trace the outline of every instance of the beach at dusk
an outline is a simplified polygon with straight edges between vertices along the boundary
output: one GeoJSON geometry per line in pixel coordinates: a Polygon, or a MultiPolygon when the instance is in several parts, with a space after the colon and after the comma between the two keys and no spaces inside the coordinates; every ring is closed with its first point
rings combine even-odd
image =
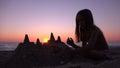
{"type": "Polygon", "coordinates": [[[99,0],[101,1],[95,0],[0,0],[0,68],[120,68],[120,29],[120,15],[120,11],[119,7],[120,5],[120,1],[116,0],[99,0]]]}
{"type": "MultiPolygon", "coordinates": [[[[48,46],[48,44],[43,44],[42,48],[41,49],[41,45],[36,42],[33,43],[36,44],[36,45],[33,45],[34,47],[30,47],[27,45],[22,45],[21,43],[17,42],[5,42],[7,43],[3,42],[5,43],[0,43],[0,67],[5,68],[17,68],[15,67],[20,68],[52,68],[50,67],[55,68],[114,68],[114,67],[118,68],[120,67],[119,62],[120,64],[120,44],[118,43],[109,43],[109,49],[110,47],[108,55],[111,58],[108,60],[96,60],[88,58],[80,57],[79,55],[73,56],[75,57],[71,59],[67,59],[63,60],[62,58],[64,57],[62,57],[58,58],[58,55],[62,53],[66,53],[67,50],[64,52],[64,48],[63,47],[62,51],[60,50],[61,48],[61,46],[66,46],[66,44],[62,43],[62,44],[57,42],[55,43],[51,43],[50,46],[52,45],[53,46],[60,46],[60,48],[57,48],[57,49],[61,51],[58,52],[57,53],[59,54],[54,54],[54,56],[49,55],[49,53],[52,54],[52,52],[45,52],[44,49],[46,49],[46,47],[43,46],[48,46]],[[30,52],[31,54],[33,53],[38,54],[36,55],[40,57],[39,58],[39,61],[36,61],[36,57],[37,59],[38,57],[35,56],[34,55],[34,54],[32,56],[33,58],[29,59],[25,58],[24,56],[28,54],[25,54],[30,52]],[[32,65],[36,62],[40,62],[39,63],[39,65],[32,65]],[[20,57],[24,58],[25,61],[21,61],[20,58],[20,57]],[[29,50],[27,49],[32,49],[30,48],[35,49],[35,51],[33,50],[29,50]],[[37,44],[38,48],[33,48],[36,47],[36,46],[37,44]],[[27,64],[31,64],[30,66],[27,64]],[[42,61],[42,64],[41,61],[40,63],[41,59],[42,61]],[[45,61],[43,61],[43,60],[47,60],[45,61]],[[21,57],[20,55],[21,53],[21,57]],[[57,59],[56,57],[57,55],[57,59]],[[34,60],[31,60],[32,59],[34,60]],[[26,61],[28,62],[25,62],[26,61]],[[50,62],[51,61],[53,62],[50,62]],[[31,63],[28,63],[29,62],[31,63]],[[17,63],[19,64],[16,64],[17,63]]],[[[47,51],[51,51],[51,48],[47,48],[47,50],[47,51]]],[[[68,58],[69,54],[68,56],[66,56],[63,58],[68,58]]],[[[29,57],[28,58],[32,57],[29,55],[29,57]]],[[[76,43],[79,44],[81,43],[76,43]]],[[[54,49],[53,47],[52,50],[54,49]]]]}

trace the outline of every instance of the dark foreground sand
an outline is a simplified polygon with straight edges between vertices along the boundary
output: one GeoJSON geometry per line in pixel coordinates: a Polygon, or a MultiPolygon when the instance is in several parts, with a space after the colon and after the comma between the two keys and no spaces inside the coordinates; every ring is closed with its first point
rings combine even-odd
{"type": "MultiPolygon", "coordinates": [[[[88,59],[83,57],[77,56],[73,58],[73,59],[66,63],[61,65],[50,67],[52,66],[42,67],[32,67],[35,68],[120,68],[120,47],[112,47],[110,48],[110,52],[109,57],[112,59],[108,60],[96,60],[88,59]]],[[[0,51],[0,68],[1,68],[1,66],[5,64],[10,58],[11,60],[12,55],[13,57],[14,51],[0,51]]],[[[62,61],[59,63],[64,63],[62,61]]]]}

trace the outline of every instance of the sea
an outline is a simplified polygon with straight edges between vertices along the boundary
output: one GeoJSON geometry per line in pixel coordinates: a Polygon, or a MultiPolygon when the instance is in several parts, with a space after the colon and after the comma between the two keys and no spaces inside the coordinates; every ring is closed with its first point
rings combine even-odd
{"type": "MultiPolygon", "coordinates": [[[[17,47],[20,42],[0,42],[0,51],[14,51],[17,47]]],[[[108,43],[109,47],[120,47],[120,42],[111,42],[113,43],[108,43]]],[[[78,44],[79,46],[79,43],[75,43],[78,44]]],[[[80,44],[81,46],[81,43],[80,44]]]]}
{"type": "Polygon", "coordinates": [[[0,51],[14,51],[17,47],[20,42],[0,42],[0,51]]]}

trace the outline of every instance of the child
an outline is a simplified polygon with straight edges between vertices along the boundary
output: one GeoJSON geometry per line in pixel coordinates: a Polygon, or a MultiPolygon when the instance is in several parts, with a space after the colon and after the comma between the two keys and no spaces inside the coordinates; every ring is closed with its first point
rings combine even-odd
{"type": "Polygon", "coordinates": [[[80,47],[74,44],[74,42],[72,38],[68,38],[67,41],[68,44],[75,48],[75,53],[76,53],[83,55],[87,55],[88,57],[88,53],[91,57],[91,55],[95,57],[96,56],[103,57],[104,55],[104,51],[108,50],[109,48],[107,43],[102,32],[94,23],[92,14],[90,10],[88,9],[84,9],[82,10],[77,13],[76,20],[76,28],[75,33],[77,42],[82,42],[82,47],[80,47]]]}

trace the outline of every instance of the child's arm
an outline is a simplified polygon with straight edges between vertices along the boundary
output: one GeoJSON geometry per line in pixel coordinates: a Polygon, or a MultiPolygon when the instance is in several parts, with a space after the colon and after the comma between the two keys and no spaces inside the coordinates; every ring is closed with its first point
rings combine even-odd
{"type": "Polygon", "coordinates": [[[82,45],[84,48],[87,44],[87,42],[83,41],[82,44],[82,45]]]}
{"type": "Polygon", "coordinates": [[[91,33],[90,40],[89,38],[88,43],[86,47],[88,49],[93,49],[94,47],[95,45],[96,47],[95,43],[96,45],[96,41],[99,33],[97,30],[95,30],[91,33]]]}

